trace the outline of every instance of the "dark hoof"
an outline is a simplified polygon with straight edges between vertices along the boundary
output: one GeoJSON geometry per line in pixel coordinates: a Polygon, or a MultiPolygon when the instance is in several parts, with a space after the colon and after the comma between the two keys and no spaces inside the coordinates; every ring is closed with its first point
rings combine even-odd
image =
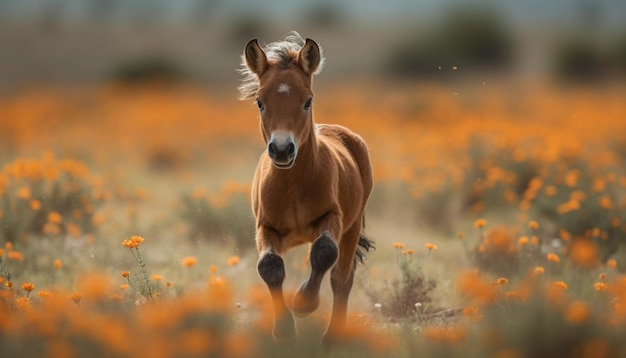
{"type": "Polygon", "coordinates": [[[318,308],[320,303],[319,292],[319,287],[316,293],[314,291],[308,288],[309,281],[305,281],[296,293],[293,300],[293,313],[298,317],[305,317],[307,316],[318,308]]]}
{"type": "Polygon", "coordinates": [[[336,261],[339,255],[339,251],[335,242],[331,239],[329,234],[326,232],[316,239],[312,245],[310,253],[310,260],[312,271],[318,273],[324,273],[332,267],[336,261]]]}

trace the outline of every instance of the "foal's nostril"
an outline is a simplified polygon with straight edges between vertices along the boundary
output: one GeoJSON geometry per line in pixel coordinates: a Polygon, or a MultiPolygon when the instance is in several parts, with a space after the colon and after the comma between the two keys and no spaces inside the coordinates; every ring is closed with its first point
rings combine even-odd
{"type": "Polygon", "coordinates": [[[290,142],[287,147],[286,149],[286,153],[288,157],[292,157],[295,153],[295,144],[292,142],[290,142]]]}
{"type": "Polygon", "coordinates": [[[274,142],[270,142],[268,146],[268,153],[270,157],[271,158],[275,158],[277,155],[277,150],[276,145],[274,142]]]}

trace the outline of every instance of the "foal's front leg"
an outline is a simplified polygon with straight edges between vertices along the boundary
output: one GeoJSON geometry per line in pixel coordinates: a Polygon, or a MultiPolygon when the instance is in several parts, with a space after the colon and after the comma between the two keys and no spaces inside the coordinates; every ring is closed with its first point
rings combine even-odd
{"type": "Polygon", "coordinates": [[[299,288],[294,297],[293,306],[294,314],[300,317],[306,316],[318,308],[320,301],[319,296],[319,292],[322,281],[325,274],[335,263],[339,255],[339,250],[336,241],[341,230],[341,223],[337,214],[328,214],[316,227],[324,230],[313,243],[311,247],[309,259],[311,267],[310,276],[299,288]]]}
{"type": "Polygon", "coordinates": [[[283,293],[283,282],[285,278],[285,271],[284,262],[280,254],[280,238],[273,230],[262,227],[257,231],[257,243],[260,253],[260,257],[257,266],[257,271],[269,288],[273,304],[274,312],[274,321],[272,334],[275,341],[288,340],[295,338],[296,334],[295,323],[293,318],[286,304],[283,293]]]}

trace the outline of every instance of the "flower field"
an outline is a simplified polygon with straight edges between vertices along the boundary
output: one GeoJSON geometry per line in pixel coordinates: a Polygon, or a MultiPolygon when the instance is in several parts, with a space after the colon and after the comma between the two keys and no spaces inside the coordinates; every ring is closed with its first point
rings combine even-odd
{"type": "MultiPolygon", "coordinates": [[[[310,317],[297,319],[300,340],[279,346],[271,341],[272,307],[267,289],[257,274],[253,219],[248,196],[256,161],[263,148],[255,105],[237,101],[235,89],[167,86],[146,88],[115,86],[35,89],[5,94],[0,99],[0,356],[229,357],[355,356],[432,357],[617,357],[626,354],[626,130],[625,88],[618,86],[575,88],[458,83],[442,86],[370,82],[339,85],[324,84],[316,89],[315,121],[344,124],[360,134],[369,145],[376,186],[368,204],[366,234],[377,243],[364,265],[359,265],[351,297],[348,327],[338,345],[326,348],[320,344],[332,301],[328,282],[324,283],[321,308],[310,317]]],[[[305,247],[286,254],[288,296],[309,273],[305,247]]]]}

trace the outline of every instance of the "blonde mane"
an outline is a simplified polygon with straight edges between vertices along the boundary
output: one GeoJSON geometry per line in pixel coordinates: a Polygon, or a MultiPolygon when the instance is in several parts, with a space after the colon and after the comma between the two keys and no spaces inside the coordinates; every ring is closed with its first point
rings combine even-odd
{"type": "MultiPolygon", "coordinates": [[[[302,38],[298,32],[292,31],[283,41],[275,42],[266,45],[262,48],[266,55],[269,63],[282,69],[287,69],[294,65],[297,65],[297,59],[298,53],[305,43],[305,39],[302,38]]],[[[249,69],[245,63],[245,59],[242,55],[241,67],[238,71],[243,75],[242,81],[238,89],[240,93],[239,99],[243,100],[253,98],[255,98],[259,87],[259,80],[256,74],[249,69]]],[[[321,72],[325,60],[322,56],[319,67],[314,74],[317,74],[321,72]]]]}

